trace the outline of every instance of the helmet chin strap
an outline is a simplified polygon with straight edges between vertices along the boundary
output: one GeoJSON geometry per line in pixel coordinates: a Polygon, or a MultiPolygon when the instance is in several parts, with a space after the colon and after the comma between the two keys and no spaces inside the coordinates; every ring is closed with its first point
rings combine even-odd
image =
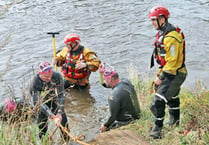
{"type": "Polygon", "coordinates": [[[164,24],[163,22],[160,26],[159,20],[157,18],[158,30],[162,30],[161,29],[164,24]]]}
{"type": "Polygon", "coordinates": [[[161,30],[164,25],[165,24],[167,23],[167,19],[165,17],[165,22],[166,23],[162,23],[160,26],[159,19],[157,19],[158,29],[159,30],[161,30]]]}

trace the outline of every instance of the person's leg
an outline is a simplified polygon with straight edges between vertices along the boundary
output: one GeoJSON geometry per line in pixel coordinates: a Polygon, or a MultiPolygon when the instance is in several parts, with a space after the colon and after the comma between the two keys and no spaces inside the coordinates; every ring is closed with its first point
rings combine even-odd
{"type": "Polygon", "coordinates": [[[157,91],[155,95],[153,103],[151,105],[150,109],[153,114],[155,118],[154,125],[150,133],[150,136],[154,138],[154,139],[158,139],[162,138],[161,132],[162,126],[163,128],[163,124],[165,113],[165,105],[168,101],[165,96],[164,94],[166,93],[171,84],[172,80],[172,79],[165,78],[162,82],[157,91]]]}
{"type": "Polygon", "coordinates": [[[179,95],[181,85],[182,85],[186,78],[186,74],[182,73],[178,73],[175,78],[172,82],[171,86],[170,87],[166,93],[166,95],[165,93],[167,100],[168,98],[169,114],[169,125],[174,125],[174,124],[178,126],[179,125],[180,117],[180,100],[178,95],[179,95]]]}
{"type": "Polygon", "coordinates": [[[169,111],[169,125],[171,126],[175,125],[178,126],[180,122],[180,100],[178,96],[174,96],[176,97],[172,97],[172,98],[168,103],[169,109],[168,107],[169,111]]]}
{"type": "Polygon", "coordinates": [[[67,80],[64,80],[64,89],[66,89],[70,88],[74,86],[75,85],[67,80]]]}
{"type": "Polygon", "coordinates": [[[155,98],[150,108],[150,109],[155,117],[154,125],[150,133],[151,134],[149,135],[155,139],[160,139],[161,137],[161,130],[163,126],[163,124],[165,113],[165,101],[160,98],[157,96],[155,96],[155,98]]]}
{"type": "MultiPolygon", "coordinates": [[[[70,132],[70,131],[67,118],[65,111],[63,114],[62,112],[62,120],[61,124],[66,130],[66,131],[70,132]]],[[[69,142],[70,140],[70,138],[68,134],[60,128],[64,139],[66,141],[64,142],[69,142]]]]}
{"type": "Polygon", "coordinates": [[[90,89],[89,80],[89,76],[87,76],[84,78],[76,80],[78,81],[76,85],[76,88],[80,90],[81,91],[85,91],[86,89],[90,89]]]}
{"type": "Polygon", "coordinates": [[[37,120],[39,131],[39,137],[41,140],[42,136],[44,136],[45,135],[48,129],[48,124],[47,123],[48,117],[42,112],[41,111],[38,115],[38,122],[37,120]]]}

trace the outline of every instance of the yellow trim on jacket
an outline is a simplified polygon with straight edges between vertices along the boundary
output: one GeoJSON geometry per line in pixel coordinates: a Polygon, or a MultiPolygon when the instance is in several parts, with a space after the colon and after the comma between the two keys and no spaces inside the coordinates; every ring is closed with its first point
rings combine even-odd
{"type": "Polygon", "coordinates": [[[176,31],[170,31],[164,38],[164,49],[166,50],[166,54],[165,57],[166,63],[164,67],[163,66],[163,71],[170,74],[176,75],[178,69],[179,73],[180,72],[186,73],[186,69],[185,67],[181,68],[184,60],[184,56],[185,54],[183,52],[183,43],[184,41],[181,35],[181,34],[176,31]],[[180,68],[182,69],[179,69],[180,68]]]}

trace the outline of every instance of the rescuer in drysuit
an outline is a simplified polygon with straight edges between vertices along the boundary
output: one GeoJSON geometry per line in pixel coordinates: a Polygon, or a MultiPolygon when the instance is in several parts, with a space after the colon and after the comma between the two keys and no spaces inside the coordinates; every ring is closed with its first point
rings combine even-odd
{"type": "Polygon", "coordinates": [[[168,22],[169,14],[168,9],[162,6],[156,6],[151,9],[148,17],[151,21],[154,27],[158,32],[155,39],[154,45],[155,47],[151,59],[151,67],[155,66],[154,65],[154,58],[159,65],[159,70],[156,78],[154,81],[155,95],[154,100],[151,106],[151,110],[155,118],[154,125],[151,131],[150,136],[155,139],[159,139],[162,137],[161,132],[165,115],[165,105],[168,104],[169,116],[170,116],[169,123],[171,125],[179,125],[180,117],[180,101],[179,96],[180,88],[186,78],[187,74],[185,63],[185,46],[184,35],[180,28],[171,24],[168,22]]]}

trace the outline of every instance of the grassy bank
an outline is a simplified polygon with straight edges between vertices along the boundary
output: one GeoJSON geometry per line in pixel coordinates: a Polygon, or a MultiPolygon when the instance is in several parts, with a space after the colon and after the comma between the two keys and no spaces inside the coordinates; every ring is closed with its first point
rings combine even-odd
{"type": "MultiPolygon", "coordinates": [[[[149,133],[152,127],[154,120],[153,116],[149,109],[149,107],[152,101],[154,96],[150,94],[150,82],[142,79],[138,76],[136,72],[130,72],[131,80],[135,86],[137,92],[139,97],[141,112],[141,119],[134,123],[120,129],[125,129],[134,131],[140,138],[151,144],[156,145],[170,145],[168,144],[177,145],[204,145],[209,144],[209,91],[202,83],[198,82],[196,84],[196,90],[192,91],[183,88],[180,94],[181,106],[181,122],[179,127],[171,127],[165,124],[163,130],[163,139],[154,140],[149,137],[149,133]]],[[[43,144],[61,144],[61,140],[59,130],[54,133],[56,128],[51,121],[51,126],[49,123],[49,136],[52,136],[54,138],[49,138],[46,136],[41,142],[38,138],[37,131],[37,124],[34,123],[33,114],[32,110],[28,110],[23,117],[23,118],[27,115],[29,115],[27,120],[21,119],[17,122],[11,123],[12,117],[6,122],[0,122],[0,144],[5,145],[25,145],[32,144],[36,145],[43,144]]],[[[166,110],[166,117],[164,123],[168,122],[168,110],[166,110]]]]}
{"type": "Polygon", "coordinates": [[[203,83],[197,81],[196,86],[196,91],[190,91],[184,88],[183,87],[179,96],[181,103],[181,119],[179,127],[171,127],[165,124],[168,122],[168,110],[166,110],[166,117],[164,121],[163,135],[163,139],[154,140],[149,137],[149,133],[152,127],[154,120],[154,118],[149,108],[154,96],[150,94],[150,83],[143,80],[136,75],[135,74],[132,80],[134,84],[138,93],[139,93],[139,98],[141,110],[141,119],[123,129],[128,129],[132,130],[137,133],[140,138],[144,139],[151,144],[160,145],[170,145],[168,144],[177,145],[204,145],[209,144],[209,90],[205,87],[203,83]]]}

